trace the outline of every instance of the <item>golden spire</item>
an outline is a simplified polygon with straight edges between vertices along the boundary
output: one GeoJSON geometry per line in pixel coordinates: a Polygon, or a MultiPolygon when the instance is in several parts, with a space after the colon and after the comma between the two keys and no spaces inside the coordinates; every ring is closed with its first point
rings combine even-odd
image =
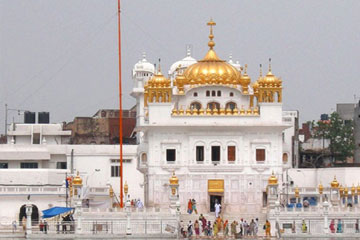
{"type": "Polygon", "coordinates": [[[271,67],[271,58],[269,58],[269,70],[268,70],[271,75],[272,68],[271,67]]]}
{"type": "Polygon", "coordinates": [[[208,47],[209,45],[210,49],[214,49],[212,48],[216,45],[215,44],[213,40],[214,37],[213,32],[213,26],[217,25],[216,24],[212,19],[212,17],[209,22],[208,21],[207,25],[210,26],[210,32],[209,37],[210,41],[208,43],[208,47]]]}
{"type": "Polygon", "coordinates": [[[262,75],[262,64],[260,64],[260,76],[259,76],[261,79],[262,75]]]}
{"type": "Polygon", "coordinates": [[[158,73],[156,74],[161,75],[162,75],[161,71],[161,67],[160,64],[161,60],[160,57],[158,61],[159,61],[158,69],[158,73]]]}

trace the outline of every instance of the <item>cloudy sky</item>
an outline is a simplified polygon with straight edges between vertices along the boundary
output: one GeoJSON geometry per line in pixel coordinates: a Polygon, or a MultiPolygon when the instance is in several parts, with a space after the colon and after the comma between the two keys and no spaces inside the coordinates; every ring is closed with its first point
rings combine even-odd
{"type": "MultiPolygon", "coordinates": [[[[321,113],[327,113],[336,109],[336,103],[357,102],[360,96],[360,82],[358,78],[360,74],[360,27],[359,20],[360,1],[285,1],[195,0],[122,0],[122,60],[124,95],[124,107],[131,107],[135,101],[129,96],[132,86],[131,71],[133,66],[141,57],[142,52],[146,52],[149,61],[154,62],[161,58],[163,69],[167,69],[172,63],[186,56],[186,44],[192,44],[193,56],[200,60],[207,52],[208,30],[206,23],[211,16],[217,24],[214,30],[216,44],[215,49],[220,57],[227,60],[230,54],[243,65],[248,64],[248,71],[254,82],[258,76],[260,62],[267,67],[268,57],[272,58],[273,73],[283,78],[284,109],[299,110],[302,121],[318,118],[321,113]]],[[[51,122],[71,121],[75,116],[90,116],[101,108],[118,108],[117,0],[74,0],[70,1],[56,0],[0,0],[0,132],[4,131],[4,106],[6,102],[10,108],[51,112],[51,122]]],[[[9,121],[20,121],[23,117],[12,111],[9,116],[9,121]]]]}

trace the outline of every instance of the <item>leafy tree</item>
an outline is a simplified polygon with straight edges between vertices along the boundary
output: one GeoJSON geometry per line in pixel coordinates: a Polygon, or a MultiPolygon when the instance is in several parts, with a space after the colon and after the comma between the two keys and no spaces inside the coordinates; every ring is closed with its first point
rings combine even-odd
{"type": "Polygon", "coordinates": [[[334,159],[337,158],[338,160],[345,161],[347,157],[353,156],[353,152],[355,147],[354,140],[354,128],[353,121],[343,121],[337,112],[333,112],[330,116],[329,121],[318,121],[315,125],[316,131],[314,136],[318,138],[329,139],[330,141],[329,150],[334,159]]]}

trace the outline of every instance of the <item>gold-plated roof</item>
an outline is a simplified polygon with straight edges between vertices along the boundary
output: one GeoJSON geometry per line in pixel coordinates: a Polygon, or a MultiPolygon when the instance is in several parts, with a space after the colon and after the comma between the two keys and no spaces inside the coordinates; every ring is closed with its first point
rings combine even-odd
{"type": "Polygon", "coordinates": [[[225,61],[220,59],[217,55],[213,48],[215,46],[213,31],[212,27],[216,25],[216,24],[212,19],[206,24],[210,26],[210,32],[208,45],[210,49],[209,50],[203,59],[194,64],[189,66],[185,71],[183,75],[187,79],[188,83],[193,84],[222,84],[227,85],[231,84],[235,85],[237,84],[241,84],[241,75],[239,71],[234,67],[230,64],[225,61]]]}
{"type": "Polygon", "coordinates": [[[175,172],[174,171],[170,179],[169,180],[170,184],[173,185],[178,185],[178,181],[179,181],[176,175],[175,176],[175,172]]]}
{"type": "Polygon", "coordinates": [[[258,81],[259,81],[260,86],[268,87],[271,86],[276,87],[280,87],[282,83],[282,80],[274,75],[271,70],[271,59],[269,59],[269,68],[268,72],[264,77],[260,77],[258,81]]]}
{"type": "Polygon", "coordinates": [[[272,174],[269,178],[268,181],[268,185],[277,185],[278,184],[278,180],[273,171],[272,174]]]}
{"type": "Polygon", "coordinates": [[[79,177],[79,172],[78,170],[77,175],[73,180],[73,186],[82,186],[82,180],[80,176],[79,177]]]}
{"type": "Polygon", "coordinates": [[[159,69],[157,73],[148,81],[146,87],[158,88],[165,87],[170,87],[170,79],[167,79],[162,73],[159,66],[159,69]]]}
{"type": "Polygon", "coordinates": [[[336,178],[336,176],[334,176],[334,179],[331,183],[331,187],[334,188],[338,188],[339,187],[339,183],[336,178]]]}

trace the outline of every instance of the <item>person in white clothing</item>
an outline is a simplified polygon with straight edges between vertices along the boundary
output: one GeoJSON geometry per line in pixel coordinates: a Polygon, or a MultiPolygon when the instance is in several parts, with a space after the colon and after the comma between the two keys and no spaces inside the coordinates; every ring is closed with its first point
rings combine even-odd
{"type": "Polygon", "coordinates": [[[221,210],[221,204],[216,201],[215,204],[214,208],[215,206],[215,214],[216,218],[218,218],[221,210]]]}

